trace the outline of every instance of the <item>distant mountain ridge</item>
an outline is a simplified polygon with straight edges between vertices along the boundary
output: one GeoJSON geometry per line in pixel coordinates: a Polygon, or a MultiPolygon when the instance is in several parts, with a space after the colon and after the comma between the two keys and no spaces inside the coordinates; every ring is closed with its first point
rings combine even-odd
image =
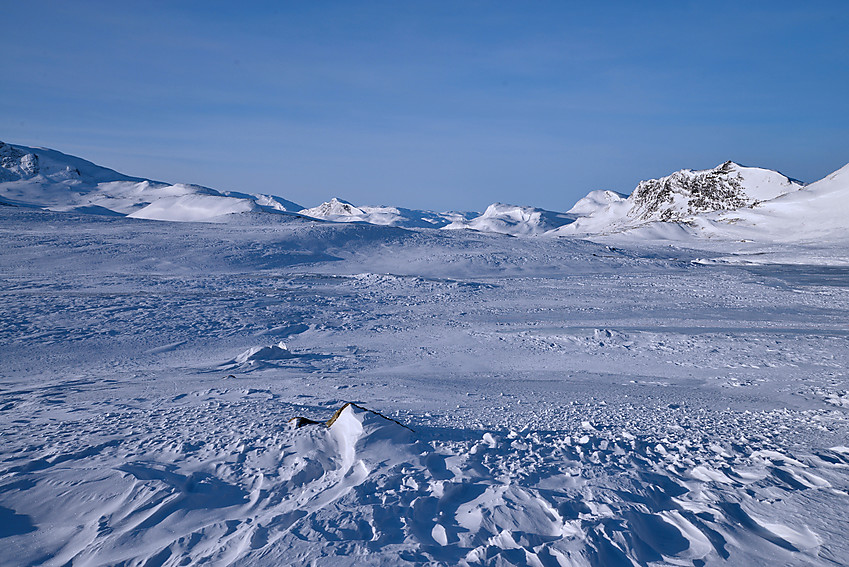
{"type": "Polygon", "coordinates": [[[436,212],[385,206],[362,206],[358,207],[348,202],[334,197],[329,201],[315,207],[301,210],[300,214],[313,218],[335,222],[363,222],[371,224],[412,228],[442,228],[454,222],[470,218],[478,213],[448,212],[436,212]]]}
{"type": "Polygon", "coordinates": [[[527,206],[493,203],[481,214],[470,212],[437,212],[389,206],[358,206],[337,197],[310,209],[274,195],[222,191],[191,184],[173,184],[128,176],[85,160],[53,150],[0,143],[0,204],[157,220],[182,221],[224,221],[239,213],[270,213],[299,216],[327,222],[365,223],[408,228],[464,229],[517,236],[565,236],[591,238],[649,230],[659,234],[673,234],[663,227],[677,226],[675,234],[733,239],[743,233],[768,235],[772,238],[804,238],[808,235],[849,234],[849,165],[820,181],[807,186],[776,171],[727,162],[706,170],[683,169],[661,178],[641,181],[629,196],[611,191],[592,191],[564,213],[527,206]]]}

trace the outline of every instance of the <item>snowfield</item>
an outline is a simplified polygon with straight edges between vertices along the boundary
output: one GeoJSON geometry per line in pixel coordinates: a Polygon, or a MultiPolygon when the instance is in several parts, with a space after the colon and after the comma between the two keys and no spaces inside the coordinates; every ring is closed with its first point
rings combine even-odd
{"type": "MultiPolygon", "coordinates": [[[[90,214],[106,188],[88,180],[70,210],[45,210],[32,204],[47,186],[56,202],[58,180],[45,177],[26,188],[25,156],[16,156],[0,188],[0,276],[3,308],[0,312],[0,532],[2,565],[530,565],[555,566],[684,565],[843,565],[849,556],[849,274],[846,231],[836,215],[817,225],[830,239],[781,239],[757,227],[843,203],[844,172],[737,213],[712,211],[694,221],[655,223],[580,239],[536,231],[519,238],[486,232],[320,221],[260,198],[194,191],[149,200],[151,218],[198,219],[197,210],[220,213],[231,198],[249,203],[202,222],[148,220],[137,205],[121,215],[90,214]]],[[[492,227],[553,218],[537,210],[499,206],[484,216],[492,227]]],[[[569,215],[591,214],[627,199],[599,191],[569,215]]]]}

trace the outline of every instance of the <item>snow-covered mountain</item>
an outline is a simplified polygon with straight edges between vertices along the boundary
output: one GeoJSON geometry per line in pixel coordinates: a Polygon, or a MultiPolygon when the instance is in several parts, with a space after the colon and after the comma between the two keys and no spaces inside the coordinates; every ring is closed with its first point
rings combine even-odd
{"type": "Polygon", "coordinates": [[[820,180],[806,186],[800,190],[782,195],[749,208],[709,215],[698,225],[704,228],[708,223],[713,231],[724,231],[737,237],[758,238],[778,241],[832,239],[849,236],[849,163],[842,168],[820,180]]]}
{"type": "Polygon", "coordinates": [[[473,217],[478,213],[458,212],[436,212],[385,206],[362,206],[358,207],[345,200],[334,198],[329,201],[315,207],[301,210],[299,214],[313,218],[335,222],[363,222],[371,224],[404,227],[429,228],[442,228],[454,222],[467,220],[473,217]]]}
{"type": "Polygon", "coordinates": [[[565,213],[531,207],[494,203],[482,214],[467,212],[436,212],[388,206],[356,206],[337,197],[310,209],[273,195],[222,191],[191,184],[173,184],[129,176],[60,151],[0,143],[0,204],[157,220],[182,221],[223,221],[233,214],[263,212],[294,215],[331,222],[360,223],[411,228],[465,229],[516,236],[564,236],[595,237],[618,234],[657,239],[704,237],[742,239],[800,240],[849,235],[849,174],[846,167],[807,187],[774,170],[743,166],[729,161],[709,170],[684,169],[658,179],[641,181],[629,197],[612,191],[592,191],[565,213]]]}
{"type": "Polygon", "coordinates": [[[665,177],[640,182],[631,195],[623,199],[617,199],[615,194],[603,197],[592,193],[579,202],[579,211],[586,214],[574,223],[557,231],[560,235],[580,235],[618,232],[654,222],[688,222],[702,214],[752,207],[758,204],[801,189],[803,184],[787,177],[778,172],[762,168],[748,167],[729,161],[711,169],[703,170],[683,169],[665,177]]]}
{"type": "Polygon", "coordinates": [[[13,145],[0,142],[0,203],[40,208],[56,211],[70,211],[160,220],[185,221],[205,221],[218,219],[228,214],[256,211],[285,213],[301,210],[301,206],[276,196],[222,191],[191,184],[172,184],[128,176],[79,158],[49,149],[13,145]]]}
{"type": "Polygon", "coordinates": [[[482,215],[466,220],[457,220],[444,228],[449,229],[466,229],[519,236],[539,235],[553,230],[573,222],[577,216],[531,207],[492,203],[482,215]]]}

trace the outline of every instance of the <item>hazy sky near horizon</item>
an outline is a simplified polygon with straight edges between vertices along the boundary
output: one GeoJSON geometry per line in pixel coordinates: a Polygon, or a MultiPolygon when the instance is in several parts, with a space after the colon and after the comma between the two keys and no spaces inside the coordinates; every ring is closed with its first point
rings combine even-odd
{"type": "Polygon", "coordinates": [[[629,193],[639,180],[665,175],[682,167],[709,168],[726,160],[772,168],[807,182],[816,180],[849,162],[849,4],[842,2],[494,2],[89,2],[3,3],[3,64],[0,80],[0,141],[54,148],[130,174],[167,181],[197,183],[223,190],[273,193],[310,207],[335,196],[363,205],[390,204],[414,208],[480,210],[495,201],[565,210],[591,189],[609,189],[629,193]]]}

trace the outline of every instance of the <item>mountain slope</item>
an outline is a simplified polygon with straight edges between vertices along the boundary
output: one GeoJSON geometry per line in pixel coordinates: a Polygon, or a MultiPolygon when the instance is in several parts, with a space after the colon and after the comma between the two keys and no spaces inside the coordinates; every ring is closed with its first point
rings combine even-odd
{"type": "Polygon", "coordinates": [[[706,220],[710,222],[715,230],[721,230],[736,235],[744,234],[750,237],[758,237],[779,241],[832,239],[849,237],[849,163],[835,172],[816,182],[806,186],[801,190],[782,195],[774,199],[760,203],[751,208],[707,216],[706,220]]]}
{"type": "Polygon", "coordinates": [[[201,186],[188,184],[171,184],[130,176],[54,150],[13,145],[0,142],[0,203],[59,211],[74,211],[160,220],[193,221],[213,220],[229,214],[253,211],[288,212],[301,210],[299,205],[271,195],[252,195],[235,192],[221,192],[201,186]]]}

